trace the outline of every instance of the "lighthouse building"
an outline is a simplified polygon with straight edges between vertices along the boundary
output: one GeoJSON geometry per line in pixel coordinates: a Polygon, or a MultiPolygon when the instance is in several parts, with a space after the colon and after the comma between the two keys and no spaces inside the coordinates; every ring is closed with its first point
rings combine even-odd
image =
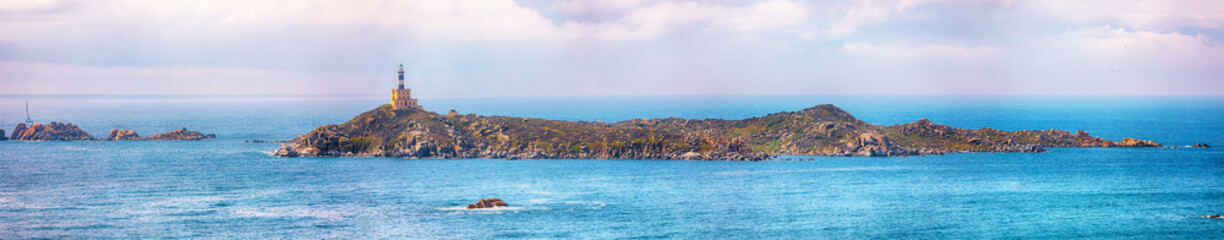
{"type": "Polygon", "coordinates": [[[399,110],[412,108],[417,109],[423,109],[418,104],[416,99],[411,98],[411,89],[406,89],[404,85],[404,73],[403,65],[400,64],[398,72],[398,89],[392,89],[391,96],[391,103],[394,110],[399,110]]]}

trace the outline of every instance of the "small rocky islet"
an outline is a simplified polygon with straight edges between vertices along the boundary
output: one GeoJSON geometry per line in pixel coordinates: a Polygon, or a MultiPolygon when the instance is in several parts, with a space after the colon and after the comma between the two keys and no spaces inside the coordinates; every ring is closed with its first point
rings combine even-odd
{"type": "Polygon", "coordinates": [[[499,198],[490,198],[488,199],[480,199],[477,203],[469,204],[465,209],[482,209],[489,208],[506,207],[510,206],[499,198]]]}
{"type": "Polygon", "coordinates": [[[133,130],[128,130],[112,129],[106,138],[100,139],[96,138],[70,123],[52,122],[47,124],[35,123],[28,126],[24,123],[19,123],[14,129],[11,136],[6,139],[3,137],[4,131],[0,129],[0,140],[27,141],[123,141],[146,140],[202,140],[216,138],[215,134],[205,134],[195,131],[189,131],[184,128],[173,130],[169,132],[157,134],[147,137],[142,137],[133,130]]]}
{"type": "Polygon", "coordinates": [[[449,113],[445,115],[414,108],[395,110],[388,104],[358,115],[348,122],[322,126],[282,144],[274,155],[288,157],[490,158],[521,159],[663,159],[752,161],[769,159],[779,155],[853,156],[905,156],[973,152],[1044,152],[1051,147],[1162,147],[1160,143],[1130,138],[1114,141],[1091,136],[1085,131],[1043,130],[1003,131],[989,128],[975,129],[959,129],[922,119],[910,123],[886,126],[867,123],[832,105],[826,104],[791,112],[783,112],[740,120],[667,118],[663,119],[635,119],[614,123],[582,121],[564,121],[530,118],[449,113]]]}

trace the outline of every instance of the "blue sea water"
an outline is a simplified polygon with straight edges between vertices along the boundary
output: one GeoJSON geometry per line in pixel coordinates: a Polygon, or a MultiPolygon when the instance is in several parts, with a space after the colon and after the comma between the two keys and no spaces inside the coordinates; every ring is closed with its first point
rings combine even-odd
{"type": "Polygon", "coordinates": [[[873,124],[899,124],[923,118],[961,128],[1084,130],[1105,138],[1136,137],[1174,146],[1207,143],[1218,148],[1055,149],[1047,153],[981,153],[895,158],[811,158],[815,161],[721,162],[645,160],[559,160],[320,158],[271,158],[277,143],[245,143],[250,139],[285,140],[324,124],[343,122],[386,101],[378,96],[19,96],[0,96],[0,127],[7,131],[24,119],[23,100],[28,99],[34,120],[70,122],[101,138],[112,128],[131,129],[146,135],[182,128],[217,134],[218,139],[195,142],[145,141],[115,142],[0,142],[0,238],[323,238],[500,239],[506,238],[629,239],[1017,238],[1032,239],[1100,238],[1224,238],[1224,220],[1202,219],[1201,215],[1224,214],[1224,97],[903,96],[674,96],[421,99],[427,110],[577,120],[613,121],[663,117],[738,119],[832,103],[873,124]],[[501,198],[514,207],[492,210],[463,210],[463,206],[491,196],[501,198]]]}

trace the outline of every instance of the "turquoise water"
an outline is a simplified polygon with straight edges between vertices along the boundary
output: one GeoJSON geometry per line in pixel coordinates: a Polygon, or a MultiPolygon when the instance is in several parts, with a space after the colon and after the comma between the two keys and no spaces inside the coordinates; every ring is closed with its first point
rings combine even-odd
{"type": "MultiPolygon", "coordinates": [[[[28,98],[36,122],[63,121],[76,124],[98,137],[112,128],[133,129],[146,136],[182,127],[218,135],[218,139],[198,142],[0,142],[0,238],[414,238],[418,239],[557,238],[687,238],[710,239],[811,238],[1224,238],[1224,220],[1201,219],[1201,215],[1224,213],[1224,159],[1223,149],[1058,149],[1042,154],[965,154],[895,158],[816,158],[812,161],[714,162],[639,160],[546,160],[514,161],[490,159],[430,160],[347,158],[270,158],[278,143],[244,143],[251,139],[284,140],[326,123],[339,123],[385,102],[379,96],[90,96],[0,96],[0,126],[7,131],[24,118],[21,101],[28,98]],[[471,211],[461,207],[490,196],[502,198],[513,208],[471,211]]],[[[871,123],[899,124],[925,117],[939,123],[966,128],[1085,130],[1105,138],[1137,137],[1176,146],[1201,142],[1224,147],[1224,99],[1213,97],[990,97],[968,96],[685,96],[681,97],[597,97],[421,99],[427,110],[537,117],[553,119],[618,121],[636,117],[739,118],[832,103],[871,123]]]]}

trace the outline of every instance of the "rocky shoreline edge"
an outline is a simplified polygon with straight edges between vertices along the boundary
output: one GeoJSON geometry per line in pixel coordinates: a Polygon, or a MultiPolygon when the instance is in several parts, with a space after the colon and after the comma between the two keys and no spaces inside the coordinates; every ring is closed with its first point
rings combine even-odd
{"type": "Polygon", "coordinates": [[[1158,142],[1129,138],[1113,141],[1091,136],[1085,131],[1043,130],[1003,131],[989,128],[975,129],[959,129],[921,119],[910,123],[886,126],[867,123],[832,105],[824,104],[801,110],[737,120],[709,119],[635,119],[613,123],[582,121],[566,121],[500,116],[461,115],[454,111],[444,115],[418,109],[395,110],[388,104],[358,115],[348,122],[323,126],[283,143],[273,154],[282,157],[359,157],[547,159],[660,159],[753,161],[772,159],[778,155],[851,156],[910,156],[970,152],[1044,152],[1053,147],[1163,147],[1158,142]]]}
{"type": "Polygon", "coordinates": [[[28,126],[24,123],[19,123],[14,129],[10,137],[5,137],[4,130],[0,128],[0,140],[25,141],[132,141],[155,140],[186,141],[193,141],[217,138],[215,134],[205,134],[195,131],[189,131],[184,128],[178,129],[163,133],[156,134],[148,137],[142,137],[133,130],[128,130],[112,129],[106,138],[98,139],[87,133],[72,123],[51,122],[47,124],[35,123],[28,126]]]}

